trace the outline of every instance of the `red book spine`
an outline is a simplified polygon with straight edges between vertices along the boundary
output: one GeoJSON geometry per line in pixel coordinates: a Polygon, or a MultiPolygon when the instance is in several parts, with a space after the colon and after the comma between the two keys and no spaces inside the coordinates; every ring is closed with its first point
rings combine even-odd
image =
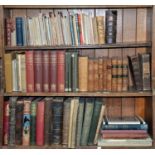
{"type": "Polygon", "coordinates": [[[44,145],[44,112],[45,110],[44,105],[45,105],[44,101],[39,101],[37,105],[37,111],[36,115],[37,113],[36,124],[36,144],[39,145],[44,145]]]}
{"type": "Polygon", "coordinates": [[[34,61],[32,60],[34,60],[33,56],[34,58],[34,54],[33,51],[26,51],[26,86],[27,92],[34,92],[34,61]]]}
{"type": "Polygon", "coordinates": [[[3,117],[4,115],[3,120],[3,143],[4,145],[8,145],[8,138],[9,124],[9,101],[4,101],[4,113],[3,117]]]}
{"type": "Polygon", "coordinates": [[[10,19],[6,19],[6,42],[7,46],[11,46],[11,20],[10,19]]]}
{"type": "Polygon", "coordinates": [[[63,51],[58,51],[57,54],[57,92],[64,92],[64,74],[65,60],[65,52],[63,51]]]}
{"type": "Polygon", "coordinates": [[[43,80],[42,76],[43,78],[43,74],[41,73],[43,73],[42,60],[42,51],[35,51],[34,54],[34,79],[35,83],[34,81],[35,92],[42,92],[43,91],[42,86],[43,80]]]}
{"type": "Polygon", "coordinates": [[[49,52],[48,51],[44,51],[43,54],[43,92],[49,92],[49,52]]]}
{"type": "Polygon", "coordinates": [[[50,55],[49,63],[50,65],[50,72],[49,70],[50,76],[50,91],[52,92],[56,92],[57,90],[57,53],[55,52],[50,52],[49,56],[50,55]]]}
{"type": "Polygon", "coordinates": [[[84,38],[83,40],[82,28],[81,21],[81,16],[82,15],[78,14],[78,22],[80,30],[80,44],[83,44],[84,40],[83,42],[84,38]]]}

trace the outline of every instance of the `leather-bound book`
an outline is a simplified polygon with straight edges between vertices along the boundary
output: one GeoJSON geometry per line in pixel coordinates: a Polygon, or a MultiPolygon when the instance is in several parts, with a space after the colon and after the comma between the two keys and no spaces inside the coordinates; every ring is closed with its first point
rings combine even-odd
{"type": "Polygon", "coordinates": [[[69,125],[70,121],[69,122],[70,118],[70,112],[71,102],[71,98],[67,98],[64,102],[63,105],[64,103],[63,114],[63,129],[62,133],[63,131],[62,145],[65,147],[69,146],[68,145],[69,129],[69,125]]]}
{"type": "Polygon", "coordinates": [[[117,84],[118,80],[117,82],[118,77],[117,73],[118,69],[118,63],[117,65],[118,62],[117,57],[113,57],[112,60],[112,91],[117,91],[117,84]]]}
{"type": "Polygon", "coordinates": [[[8,145],[9,130],[9,100],[5,101],[4,100],[4,105],[3,120],[3,143],[4,145],[8,145]]]}
{"type": "Polygon", "coordinates": [[[98,36],[98,43],[100,44],[104,44],[105,42],[105,32],[104,21],[104,17],[102,16],[97,16],[96,18],[97,22],[97,26],[98,36]]]}
{"type": "Polygon", "coordinates": [[[16,123],[16,107],[17,97],[10,97],[9,102],[9,110],[10,108],[9,115],[9,138],[8,143],[10,146],[15,145],[16,141],[15,142],[16,138],[15,136],[16,134],[16,127],[15,129],[16,123]]]}
{"type": "Polygon", "coordinates": [[[86,146],[88,143],[88,141],[90,129],[92,119],[94,106],[94,98],[88,98],[86,99],[85,110],[83,124],[81,136],[81,145],[86,146]]]}
{"type": "Polygon", "coordinates": [[[79,80],[78,79],[79,83],[79,91],[83,92],[84,91],[88,91],[88,57],[84,56],[79,56],[78,63],[79,72],[78,76],[79,80]]]}
{"type": "Polygon", "coordinates": [[[63,51],[57,51],[57,92],[64,92],[65,88],[65,77],[64,73],[65,69],[65,52],[63,51]]]}
{"type": "Polygon", "coordinates": [[[117,91],[122,91],[123,89],[123,75],[122,77],[123,73],[123,63],[122,65],[123,60],[120,58],[118,58],[117,67],[117,91]]]}
{"type": "Polygon", "coordinates": [[[128,62],[127,58],[124,58],[122,61],[122,71],[123,69],[122,74],[122,91],[127,91],[128,89],[129,82],[128,77],[128,62]]]}
{"type": "Polygon", "coordinates": [[[57,90],[57,55],[56,51],[51,51],[49,55],[50,70],[49,72],[50,74],[50,91],[52,92],[56,92],[57,90]]]}
{"type": "Polygon", "coordinates": [[[107,58],[105,56],[103,59],[103,82],[102,80],[103,86],[103,91],[107,91],[107,58]]]}
{"type": "Polygon", "coordinates": [[[95,58],[94,61],[94,91],[99,91],[99,79],[98,66],[98,58],[95,58]]]}
{"type": "Polygon", "coordinates": [[[68,92],[69,90],[69,71],[71,56],[70,58],[70,54],[67,50],[65,53],[65,92],[68,92]]]}
{"type": "Polygon", "coordinates": [[[89,58],[88,61],[88,91],[90,92],[94,91],[94,59],[93,58],[89,58]]]}
{"type": "Polygon", "coordinates": [[[42,54],[43,59],[42,57],[43,69],[43,92],[49,92],[50,90],[49,82],[50,78],[49,80],[50,75],[49,77],[49,70],[50,72],[49,67],[49,51],[43,51],[43,56],[42,54]]]}
{"type": "Polygon", "coordinates": [[[43,90],[43,64],[42,55],[42,51],[34,51],[34,80],[35,92],[42,92],[43,90]]]}
{"type": "Polygon", "coordinates": [[[25,52],[26,58],[26,88],[27,92],[34,92],[34,51],[27,51],[25,52]]]}
{"type": "Polygon", "coordinates": [[[58,97],[53,99],[52,110],[52,121],[53,119],[52,126],[52,131],[51,140],[51,144],[53,144],[57,145],[62,143],[62,135],[63,119],[63,99],[62,97],[58,97]]]}
{"type": "Polygon", "coordinates": [[[46,145],[50,145],[50,128],[52,121],[51,123],[52,117],[51,106],[53,102],[53,98],[51,97],[45,97],[44,102],[45,100],[45,108],[44,123],[44,144],[46,145]]]}
{"type": "Polygon", "coordinates": [[[146,53],[144,54],[139,54],[141,66],[142,74],[142,78],[143,90],[151,90],[151,66],[150,68],[151,61],[150,54],[146,53]]]}
{"type": "Polygon", "coordinates": [[[12,32],[11,19],[10,18],[6,18],[5,21],[5,26],[6,34],[5,32],[6,36],[6,44],[7,46],[11,46],[11,30],[12,32]]]}
{"type": "Polygon", "coordinates": [[[112,89],[112,65],[111,58],[108,58],[107,61],[107,80],[106,78],[107,86],[107,91],[111,91],[112,89]]]}
{"type": "Polygon", "coordinates": [[[138,55],[134,55],[132,56],[128,56],[129,60],[129,65],[132,77],[132,78],[134,85],[135,89],[139,91],[143,90],[142,77],[141,67],[139,57],[138,55]]]}
{"type": "Polygon", "coordinates": [[[36,115],[37,113],[36,118],[36,145],[42,146],[43,144],[44,146],[44,121],[45,107],[45,101],[43,100],[39,101],[38,100],[37,107],[36,115]]]}
{"type": "Polygon", "coordinates": [[[8,53],[4,55],[4,58],[5,62],[4,60],[5,74],[5,82],[6,92],[12,92],[13,88],[12,89],[13,83],[12,68],[12,54],[10,53],[8,53]]]}
{"type": "Polygon", "coordinates": [[[22,144],[22,145],[27,146],[31,145],[30,144],[30,107],[32,99],[33,98],[26,98],[25,100],[24,98],[24,103],[23,118],[23,132],[22,137],[23,135],[22,144]]]}
{"type": "Polygon", "coordinates": [[[24,103],[23,99],[19,99],[17,100],[16,109],[16,145],[22,145],[22,138],[23,124],[23,117],[24,103]]]}
{"type": "Polygon", "coordinates": [[[99,91],[103,91],[103,58],[99,58],[98,61],[98,84],[99,86],[98,85],[99,91]]]}

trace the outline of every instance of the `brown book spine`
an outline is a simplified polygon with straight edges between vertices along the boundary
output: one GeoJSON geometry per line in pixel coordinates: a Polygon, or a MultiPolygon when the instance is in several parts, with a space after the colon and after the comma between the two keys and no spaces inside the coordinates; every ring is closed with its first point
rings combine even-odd
{"type": "Polygon", "coordinates": [[[111,58],[108,58],[107,61],[107,82],[106,80],[107,84],[107,91],[111,91],[112,89],[112,67],[111,58]]]}
{"type": "Polygon", "coordinates": [[[6,28],[5,26],[6,30],[6,44],[7,46],[11,46],[11,22],[9,18],[8,18],[5,20],[6,24],[5,22],[6,28]]]}
{"type": "Polygon", "coordinates": [[[102,81],[103,85],[103,91],[106,91],[107,89],[107,58],[103,58],[103,83],[102,81]]]}
{"type": "Polygon", "coordinates": [[[129,82],[128,79],[128,62],[127,57],[125,60],[125,57],[122,61],[122,67],[123,71],[122,76],[122,91],[127,91],[128,89],[129,82]]]}
{"type": "Polygon", "coordinates": [[[112,91],[117,91],[117,84],[118,74],[117,76],[118,64],[117,65],[118,61],[116,57],[115,57],[113,58],[112,59],[112,91]]]}
{"type": "Polygon", "coordinates": [[[118,76],[117,81],[117,91],[122,91],[123,86],[121,85],[123,85],[122,81],[123,83],[122,78],[123,71],[122,67],[123,67],[122,63],[122,59],[119,58],[118,60],[117,67],[117,78],[118,76]]]}
{"type": "Polygon", "coordinates": [[[58,51],[57,54],[57,92],[64,92],[65,88],[65,82],[64,84],[65,77],[64,73],[65,69],[65,52],[63,51],[58,51]]]}
{"type": "Polygon", "coordinates": [[[50,81],[49,76],[49,51],[43,51],[43,92],[49,92],[49,79],[50,81]]]}
{"type": "Polygon", "coordinates": [[[88,57],[84,56],[80,56],[78,60],[79,75],[79,81],[78,79],[79,83],[79,91],[88,91],[88,57]]]}
{"type": "Polygon", "coordinates": [[[99,88],[98,86],[100,92],[101,91],[103,90],[103,60],[104,59],[100,58],[98,60],[98,84],[99,88]]]}
{"type": "Polygon", "coordinates": [[[99,77],[98,74],[99,76],[98,71],[98,59],[94,59],[94,91],[99,91],[99,77]]]}
{"type": "Polygon", "coordinates": [[[57,55],[56,51],[52,52],[54,51],[50,52],[50,57],[49,61],[50,67],[50,73],[49,71],[50,75],[50,91],[52,92],[56,92],[57,90],[57,55]]]}
{"type": "Polygon", "coordinates": [[[42,79],[43,75],[42,72],[43,74],[42,61],[42,51],[35,51],[34,54],[34,79],[35,91],[38,92],[42,92],[43,91],[42,87],[43,77],[42,79]]]}
{"type": "Polygon", "coordinates": [[[94,60],[92,59],[88,59],[88,91],[92,92],[93,90],[94,92],[94,60]]]}

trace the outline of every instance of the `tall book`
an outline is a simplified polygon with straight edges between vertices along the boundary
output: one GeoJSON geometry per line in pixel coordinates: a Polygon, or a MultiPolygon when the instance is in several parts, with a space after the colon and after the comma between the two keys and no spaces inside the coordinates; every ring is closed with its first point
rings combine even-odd
{"type": "Polygon", "coordinates": [[[94,59],[93,58],[89,58],[88,61],[88,91],[92,92],[93,90],[94,92],[94,59]]]}
{"type": "Polygon", "coordinates": [[[10,18],[6,18],[5,21],[5,26],[6,34],[5,32],[6,36],[6,44],[7,46],[11,46],[11,30],[12,32],[11,19],[10,18]]]}
{"type": "Polygon", "coordinates": [[[129,82],[128,77],[128,62],[127,57],[125,60],[125,57],[122,61],[122,91],[127,91],[128,89],[129,82]]]}
{"type": "Polygon", "coordinates": [[[9,135],[8,139],[9,137],[8,143],[10,146],[15,145],[16,136],[15,138],[16,134],[16,129],[15,131],[16,122],[16,107],[17,97],[10,97],[9,102],[9,110],[10,108],[9,114],[10,112],[9,117],[9,135]]]}
{"type": "Polygon", "coordinates": [[[36,120],[36,144],[40,146],[44,145],[44,120],[45,108],[45,104],[44,100],[40,100],[42,101],[38,101],[37,105],[37,109],[36,114],[37,115],[36,120]]]}
{"type": "Polygon", "coordinates": [[[12,88],[13,90],[12,85],[13,85],[12,82],[13,84],[12,79],[12,54],[10,53],[8,53],[4,55],[4,60],[5,74],[5,84],[6,92],[12,92],[12,88]]]}
{"type": "Polygon", "coordinates": [[[98,83],[99,91],[103,91],[103,58],[99,58],[98,61],[98,83]]]}
{"type": "Polygon", "coordinates": [[[22,134],[23,128],[22,130],[23,124],[23,114],[24,104],[23,99],[19,99],[17,100],[16,109],[16,145],[22,145],[22,134]]]}
{"type": "Polygon", "coordinates": [[[65,86],[65,77],[64,73],[65,67],[65,52],[63,51],[58,51],[57,54],[57,92],[64,92],[65,86]]]}
{"type": "Polygon", "coordinates": [[[53,98],[51,97],[46,97],[44,98],[45,104],[45,108],[44,123],[44,143],[45,145],[49,145],[50,143],[50,128],[52,121],[51,123],[52,117],[51,106],[53,102],[53,98]]]}
{"type": "Polygon", "coordinates": [[[151,90],[151,73],[150,60],[151,62],[150,54],[146,53],[144,54],[139,54],[141,67],[142,73],[142,78],[143,90],[151,90]]]}
{"type": "Polygon", "coordinates": [[[112,83],[111,81],[112,87],[112,91],[117,91],[117,84],[118,80],[117,82],[118,76],[117,74],[118,70],[118,61],[116,57],[113,57],[112,60],[112,72],[111,70],[112,74],[112,83]]]}
{"type": "Polygon", "coordinates": [[[107,85],[106,83],[107,88],[106,86],[107,91],[111,91],[112,89],[112,65],[111,58],[108,58],[107,61],[107,78],[106,76],[107,80],[106,78],[107,85]]]}
{"type": "Polygon", "coordinates": [[[3,120],[4,120],[3,123],[3,143],[4,145],[8,145],[9,130],[9,109],[10,111],[9,106],[9,100],[5,101],[4,100],[4,105],[3,120]]]}
{"type": "Polygon", "coordinates": [[[22,145],[26,146],[30,145],[30,112],[31,98],[26,98],[28,99],[24,99],[24,103],[23,118],[23,130],[22,134],[23,138],[22,141],[22,145]]]}
{"type": "Polygon", "coordinates": [[[50,78],[49,80],[50,75],[49,77],[49,70],[50,72],[49,67],[49,51],[43,51],[43,55],[41,56],[43,56],[42,60],[43,70],[43,92],[49,92],[50,91],[49,82],[50,78]]]}
{"type": "Polygon", "coordinates": [[[67,50],[65,53],[65,92],[68,92],[69,90],[69,71],[70,63],[69,63],[71,59],[70,54],[67,50]]]}
{"type": "Polygon", "coordinates": [[[103,100],[102,102],[103,99],[101,98],[96,98],[95,100],[93,114],[90,128],[88,141],[88,145],[93,145],[94,143],[95,136],[98,123],[99,119],[100,112],[101,110],[103,100]]]}
{"type": "Polygon", "coordinates": [[[56,92],[57,90],[57,55],[56,51],[51,51],[49,55],[49,59],[50,69],[49,74],[50,72],[50,91],[52,92],[56,92]]]}
{"type": "Polygon", "coordinates": [[[88,143],[89,134],[90,130],[91,123],[93,114],[94,102],[94,98],[87,98],[86,101],[85,108],[85,112],[84,117],[82,130],[81,137],[81,145],[82,145],[86,146],[88,143]]]}
{"type": "Polygon", "coordinates": [[[42,55],[42,51],[34,51],[34,84],[35,92],[42,92],[43,90],[43,67],[42,62],[43,64],[42,55]]]}
{"type": "Polygon", "coordinates": [[[99,72],[98,63],[98,59],[96,59],[98,58],[94,59],[94,91],[99,91],[99,75],[98,70],[99,72]]]}
{"type": "Polygon", "coordinates": [[[107,89],[107,58],[104,58],[103,56],[103,82],[102,80],[103,86],[103,91],[106,91],[107,89]]]}
{"type": "Polygon", "coordinates": [[[77,128],[76,141],[76,145],[79,146],[80,146],[81,137],[83,122],[84,114],[85,100],[84,98],[80,98],[79,101],[78,113],[77,120],[77,128]]]}
{"type": "Polygon", "coordinates": [[[26,91],[29,92],[34,92],[34,51],[26,51],[25,54],[26,58],[25,62],[26,60],[26,91]]]}
{"type": "MultiPolygon", "coordinates": [[[[118,58],[117,63],[117,89],[116,87],[117,91],[122,91],[123,89],[123,79],[125,83],[125,77],[127,73],[125,73],[125,68],[126,68],[125,63],[123,67],[123,61],[125,62],[124,58],[125,59],[124,57],[122,61],[122,59],[118,58]]],[[[127,69],[126,72],[128,71],[127,69]]],[[[124,88],[125,90],[125,85],[124,88]]]]}
{"type": "Polygon", "coordinates": [[[51,143],[54,144],[61,144],[62,142],[62,129],[63,125],[62,127],[63,123],[63,98],[61,97],[57,98],[55,98],[53,99],[52,110],[52,115],[53,123],[52,128],[53,126],[52,131],[51,143]]]}
{"type": "Polygon", "coordinates": [[[88,91],[88,57],[84,56],[80,56],[78,60],[78,64],[79,72],[78,77],[79,81],[78,79],[79,83],[79,91],[83,92],[84,91],[88,91]]]}

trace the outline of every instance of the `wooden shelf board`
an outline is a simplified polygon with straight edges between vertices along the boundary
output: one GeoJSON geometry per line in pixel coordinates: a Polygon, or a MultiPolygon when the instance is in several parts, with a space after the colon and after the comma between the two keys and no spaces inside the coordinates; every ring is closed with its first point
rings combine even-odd
{"type": "Polygon", "coordinates": [[[135,43],[131,42],[127,42],[129,43],[118,43],[112,44],[92,45],[84,45],[72,46],[66,45],[50,46],[23,46],[7,47],[6,45],[5,50],[8,51],[13,51],[30,50],[50,50],[67,49],[104,49],[121,48],[136,48],[147,47],[151,47],[151,42],[136,42],[138,43],[134,42],[135,43]]]}
{"type": "Polygon", "coordinates": [[[32,93],[16,92],[8,93],[4,93],[4,96],[80,96],[78,97],[82,96],[89,97],[95,96],[93,97],[129,97],[127,96],[135,97],[148,96],[152,96],[152,92],[150,91],[146,92],[79,92],[75,93],[71,92],[58,93],[54,93],[48,92],[50,93],[38,92],[32,93]]]}
{"type": "Polygon", "coordinates": [[[61,9],[66,8],[76,8],[74,9],[79,8],[152,8],[152,5],[4,5],[4,8],[9,9],[23,9],[21,8],[26,9],[47,9],[54,8],[59,9],[63,8],[61,9]]]}

